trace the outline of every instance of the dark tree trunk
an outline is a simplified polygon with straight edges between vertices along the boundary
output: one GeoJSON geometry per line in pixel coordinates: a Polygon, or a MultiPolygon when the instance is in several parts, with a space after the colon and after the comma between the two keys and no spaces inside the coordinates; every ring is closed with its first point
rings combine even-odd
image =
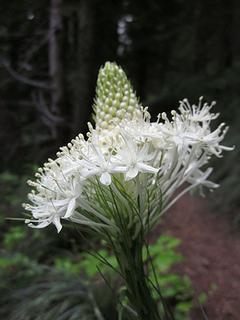
{"type": "Polygon", "coordinates": [[[238,0],[233,0],[233,23],[231,35],[232,52],[233,58],[233,63],[236,64],[240,63],[240,38],[239,34],[240,26],[240,1],[238,0]]]}
{"type": "Polygon", "coordinates": [[[93,45],[94,39],[93,34],[94,30],[93,7],[94,2],[86,0],[81,0],[77,12],[77,51],[75,63],[76,63],[75,70],[73,70],[73,83],[74,100],[73,102],[74,106],[72,124],[72,134],[75,135],[81,132],[86,132],[87,126],[87,122],[89,121],[91,113],[91,106],[93,102],[94,87],[95,79],[93,79],[93,45]]]}
{"type": "MultiPolygon", "coordinates": [[[[51,86],[50,95],[50,111],[54,114],[60,116],[62,112],[63,92],[63,76],[62,72],[63,68],[62,54],[61,49],[62,48],[61,43],[62,19],[61,10],[62,0],[51,0],[50,8],[49,27],[49,39],[48,56],[49,66],[50,88],[51,86]]],[[[58,140],[58,137],[61,141],[59,129],[56,123],[53,123],[53,133],[58,140]]]]}

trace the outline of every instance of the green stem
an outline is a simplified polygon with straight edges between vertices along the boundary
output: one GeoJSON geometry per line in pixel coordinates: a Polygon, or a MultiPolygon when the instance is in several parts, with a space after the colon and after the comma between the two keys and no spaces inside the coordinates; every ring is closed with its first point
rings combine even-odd
{"type": "Polygon", "coordinates": [[[132,240],[131,245],[126,241],[119,241],[115,253],[118,260],[119,266],[124,279],[127,291],[127,295],[130,305],[136,312],[139,320],[163,320],[159,314],[158,307],[156,302],[153,297],[150,289],[147,283],[146,276],[144,270],[144,265],[142,257],[142,252],[143,242],[139,239],[132,240]]]}

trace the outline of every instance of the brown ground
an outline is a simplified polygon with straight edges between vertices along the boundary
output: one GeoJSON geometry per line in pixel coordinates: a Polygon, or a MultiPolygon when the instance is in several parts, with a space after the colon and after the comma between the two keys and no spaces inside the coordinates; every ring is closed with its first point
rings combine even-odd
{"type": "MultiPolygon", "coordinates": [[[[240,231],[233,228],[232,220],[228,217],[218,214],[210,213],[206,200],[197,197],[185,196],[165,215],[160,232],[166,232],[181,239],[182,243],[179,249],[185,257],[184,261],[177,268],[179,272],[189,275],[192,281],[196,293],[203,292],[208,293],[208,299],[204,306],[209,320],[240,320],[240,231]]],[[[204,319],[203,314],[196,311],[192,316],[192,320],[200,320],[204,319]]]]}

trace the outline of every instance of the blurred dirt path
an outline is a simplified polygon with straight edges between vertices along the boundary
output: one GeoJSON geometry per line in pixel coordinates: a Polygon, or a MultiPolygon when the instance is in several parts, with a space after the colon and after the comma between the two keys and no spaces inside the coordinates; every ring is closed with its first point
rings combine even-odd
{"type": "MultiPolygon", "coordinates": [[[[179,248],[180,251],[185,257],[184,261],[176,267],[178,272],[189,275],[193,283],[194,288],[197,293],[204,292],[208,293],[208,298],[204,307],[209,320],[240,320],[240,230],[235,230],[231,219],[220,214],[212,213],[208,206],[206,200],[198,197],[185,196],[166,214],[158,231],[170,234],[181,239],[182,243],[179,248]]],[[[204,316],[197,311],[192,314],[192,320],[202,320],[204,316]]]]}

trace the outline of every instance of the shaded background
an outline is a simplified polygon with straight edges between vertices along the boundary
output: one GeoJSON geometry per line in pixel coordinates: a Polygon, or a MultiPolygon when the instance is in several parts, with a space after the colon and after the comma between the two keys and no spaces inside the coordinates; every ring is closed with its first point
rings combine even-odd
{"type": "MultiPolygon", "coordinates": [[[[114,61],[121,65],[126,72],[143,104],[148,105],[153,117],[160,112],[177,108],[178,100],[186,97],[193,103],[197,103],[199,96],[204,96],[207,101],[218,100],[214,112],[222,112],[218,122],[225,122],[231,126],[226,141],[228,145],[239,145],[240,139],[239,127],[240,109],[240,0],[211,0],[194,1],[180,0],[104,1],[96,0],[6,1],[0,0],[0,141],[1,149],[0,166],[1,216],[18,216],[21,212],[20,205],[26,197],[25,181],[32,173],[35,167],[54,155],[59,146],[63,145],[80,132],[86,133],[87,123],[91,117],[96,81],[99,68],[107,61],[114,61]]],[[[239,147],[218,162],[214,179],[222,184],[222,188],[215,192],[211,202],[216,205],[215,210],[219,215],[223,212],[229,216],[234,226],[238,226],[240,219],[239,210],[240,196],[239,179],[240,175],[239,156],[239,147]]],[[[72,247],[67,240],[61,239],[61,244],[54,238],[54,248],[68,249],[72,247]]],[[[10,232],[15,241],[23,235],[15,230],[10,232]]],[[[50,253],[44,251],[43,260],[48,263],[50,253]]],[[[10,225],[3,224],[2,231],[9,232],[10,225]]],[[[1,239],[5,239],[1,233],[1,239]]]]}

